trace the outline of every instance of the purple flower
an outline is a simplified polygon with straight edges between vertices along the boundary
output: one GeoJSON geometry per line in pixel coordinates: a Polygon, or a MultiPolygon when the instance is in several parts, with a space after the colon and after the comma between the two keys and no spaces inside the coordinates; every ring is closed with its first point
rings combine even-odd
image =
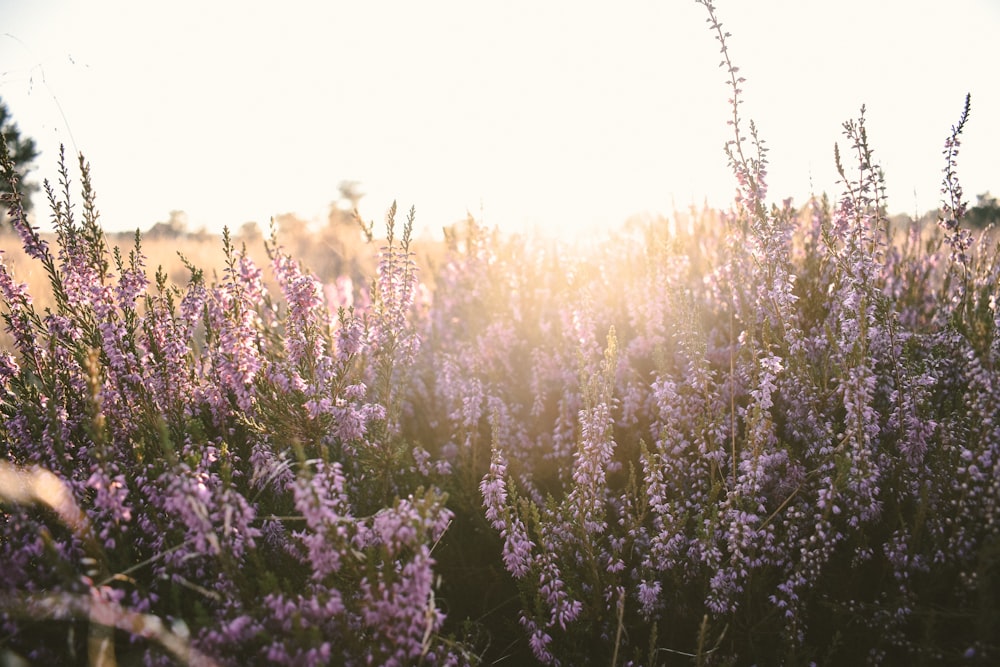
{"type": "Polygon", "coordinates": [[[549,635],[532,620],[522,614],[520,617],[520,622],[529,636],[529,645],[536,659],[543,664],[548,665],[559,665],[561,664],[548,649],[552,641],[551,635],[549,635]]]}
{"type": "Polygon", "coordinates": [[[659,581],[655,581],[651,584],[644,580],[639,583],[637,591],[637,598],[643,614],[647,619],[651,617],[661,608],[662,604],[660,598],[662,588],[659,581]]]}
{"type": "Polygon", "coordinates": [[[525,525],[519,517],[513,517],[509,519],[509,524],[500,529],[501,536],[504,540],[503,553],[503,561],[506,568],[515,578],[522,579],[528,574],[533,562],[533,550],[536,544],[529,539],[525,525]]]}
{"type": "Polygon", "coordinates": [[[486,517],[497,531],[505,531],[506,524],[505,517],[509,514],[506,506],[507,494],[505,477],[506,473],[506,462],[502,453],[498,448],[494,448],[492,455],[489,472],[480,483],[480,489],[482,494],[486,517]]]}

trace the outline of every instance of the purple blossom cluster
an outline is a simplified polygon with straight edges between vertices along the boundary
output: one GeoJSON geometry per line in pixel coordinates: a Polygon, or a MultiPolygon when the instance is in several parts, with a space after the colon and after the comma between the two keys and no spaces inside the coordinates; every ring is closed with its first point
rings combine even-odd
{"type": "Polygon", "coordinates": [[[112,250],[99,226],[88,164],[80,160],[84,206],[79,220],[70,197],[70,170],[60,162],[60,193],[48,187],[57,250],[26,222],[15,187],[8,203],[13,226],[47,276],[56,307],[40,313],[6,264],[0,264],[5,324],[15,348],[3,353],[1,427],[4,476],[0,491],[0,554],[5,570],[0,600],[1,650],[43,664],[70,663],[88,649],[51,638],[67,621],[107,652],[138,653],[150,665],[184,655],[194,664],[456,664],[464,652],[443,643],[433,549],[452,520],[442,494],[412,476],[413,463],[387,423],[395,395],[377,392],[375,366],[404,369],[416,344],[398,332],[407,326],[416,279],[408,228],[402,242],[389,240],[369,311],[329,307],[319,281],[271,242],[273,281],[281,294],[270,295],[262,270],[224,234],[225,267],[214,284],[192,265],[187,286],[172,284],[161,270],[148,280],[139,237],[127,258],[112,250]],[[107,626],[120,629],[120,641],[107,639],[107,626]]]}
{"type": "MultiPolygon", "coordinates": [[[[692,655],[707,663],[948,660],[997,656],[995,604],[982,601],[996,592],[997,579],[982,570],[997,539],[996,312],[997,247],[988,235],[973,245],[956,216],[952,231],[891,229],[879,167],[874,162],[862,114],[843,126],[849,149],[836,155],[844,192],[834,205],[818,197],[800,208],[766,203],[766,152],[753,127],[744,136],[738,111],[728,153],[740,192],[734,209],[634,224],[599,247],[555,247],[535,239],[503,238],[470,222],[449,230],[449,258],[435,278],[434,302],[423,336],[410,432],[453,465],[452,496],[461,500],[478,491],[482,508],[455,506],[469,539],[478,534],[477,519],[495,532],[497,553],[521,602],[518,618],[525,654],[543,664],[659,663],[664,653],[692,655]],[[976,628],[942,619],[948,618],[979,617],[976,628]],[[610,331],[614,340],[603,355],[600,339],[610,331]]],[[[968,108],[946,145],[945,209],[960,210],[955,156],[968,108]]],[[[729,63],[725,32],[706,2],[738,102],[743,81],[729,63]]]]}

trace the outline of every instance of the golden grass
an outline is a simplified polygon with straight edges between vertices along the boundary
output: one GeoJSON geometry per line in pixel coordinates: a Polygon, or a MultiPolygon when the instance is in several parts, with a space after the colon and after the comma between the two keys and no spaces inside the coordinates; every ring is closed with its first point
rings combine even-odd
{"type": "MultiPolygon", "coordinates": [[[[338,232],[289,235],[279,235],[279,241],[291,256],[317,275],[322,282],[329,282],[342,273],[352,274],[355,284],[368,282],[375,276],[378,250],[385,243],[377,239],[368,244],[342,230],[338,232]]],[[[158,269],[162,268],[173,285],[184,288],[190,280],[190,272],[184,261],[204,271],[205,281],[210,284],[221,279],[226,260],[221,235],[197,234],[174,237],[157,236],[141,238],[141,250],[145,259],[146,273],[152,286],[158,269]]],[[[25,253],[16,234],[7,229],[0,231],[0,260],[17,282],[26,284],[36,311],[42,313],[55,306],[49,279],[42,264],[25,253]]],[[[238,251],[244,247],[254,262],[263,269],[265,286],[277,303],[281,301],[280,291],[268,268],[270,264],[264,239],[259,237],[246,239],[235,237],[232,244],[238,251]]],[[[435,268],[443,259],[443,243],[420,239],[413,246],[422,281],[431,282],[435,268]]],[[[134,246],[134,234],[107,234],[110,252],[117,246],[126,262],[134,246]]],[[[13,342],[9,334],[0,325],[0,351],[13,352],[13,342]]],[[[42,234],[53,255],[58,252],[55,233],[42,234]]]]}

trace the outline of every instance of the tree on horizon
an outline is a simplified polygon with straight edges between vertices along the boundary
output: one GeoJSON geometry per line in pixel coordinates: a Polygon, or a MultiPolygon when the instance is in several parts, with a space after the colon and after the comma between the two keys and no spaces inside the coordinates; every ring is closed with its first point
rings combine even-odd
{"type": "MultiPolygon", "coordinates": [[[[30,211],[32,203],[32,194],[39,190],[39,185],[26,182],[26,178],[32,167],[31,163],[38,157],[39,152],[33,139],[23,136],[13,119],[7,105],[0,98],[0,132],[15,169],[25,211],[30,211]]],[[[0,184],[0,195],[10,193],[10,186],[5,181],[0,184]]],[[[7,205],[0,207],[0,222],[5,222],[7,218],[7,205]]]]}

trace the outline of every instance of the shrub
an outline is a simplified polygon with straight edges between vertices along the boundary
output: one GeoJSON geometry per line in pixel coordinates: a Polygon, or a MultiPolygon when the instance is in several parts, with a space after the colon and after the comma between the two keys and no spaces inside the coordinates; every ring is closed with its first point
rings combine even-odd
{"type": "Polygon", "coordinates": [[[189,284],[180,289],[159,273],[148,283],[139,236],[128,258],[107,252],[86,163],[80,158],[84,210],[78,221],[70,196],[69,170],[61,159],[61,193],[46,187],[59,246],[55,253],[26,222],[16,191],[10,201],[12,220],[30,254],[45,267],[57,306],[40,313],[6,268],[0,266],[6,322],[18,349],[3,356],[3,439],[5,495],[16,503],[3,511],[4,613],[5,645],[43,663],[67,661],[84,646],[44,640],[66,628],[31,622],[52,617],[89,631],[90,651],[114,649],[101,618],[136,640],[148,637],[165,649],[180,642],[182,655],[207,656],[219,664],[325,664],[329,662],[400,664],[443,661],[449,650],[435,634],[443,618],[434,601],[433,547],[451,520],[441,491],[413,486],[412,462],[395,425],[395,378],[408,365],[415,339],[404,330],[416,278],[408,247],[413,218],[407,221],[401,241],[393,238],[395,209],[388,214],[388,238],[369,310],[329,310],[319,283],[273,244],[269,252],[282,300],[274,303],[262,284],[262,271],[224,235],[225,265],[220,280],[210,285],[193,265],[189,284]],[[169,620],[174,630],[149,631],[150,618],[169,620]]]}
{"type": "Polygon", "coordinates": [[[725,149],[739,192],[731,209],[645,221],[590,246],[508,235],[468,221],[447,230],[445,256],[420,282],[411,248],[412,210],[398,237],[393,205],[372,286],[362,299],[338,281],[325,286],[270,238],[270,278],[224,233],[224,265],[213,282],[189,262],[186,286],[146,272],[140,237],[129,254],[108,251],[87,166],[81,157],[82,211],[75,211],[64,159],[58,191],[46,186],[55,229],[55,250],[25,220],[10,162],[4,160],[12,219],[26,253],[44,268],[54,305],[40,310],[6,265],[0,263],[5,322],[14,348],[0,356],[0,467],[3,649],[38,661],[113,664],[113,655],[196,664],[487,664],[500,659],[555,664],[993,663],[1000,657],[1000,523],[1000,244],[968,233],[957,158],[970,100],[947,139],[939,228],[893,230],[863,115],[844,124],[846,148],[835,153],[843,192],[834,201],[816,197],[800,208],[768,203],[766,146],[740,113],[742,84],[712,2],[701,0],[718,43],[731,88],[733,137],[725,149]]]}

